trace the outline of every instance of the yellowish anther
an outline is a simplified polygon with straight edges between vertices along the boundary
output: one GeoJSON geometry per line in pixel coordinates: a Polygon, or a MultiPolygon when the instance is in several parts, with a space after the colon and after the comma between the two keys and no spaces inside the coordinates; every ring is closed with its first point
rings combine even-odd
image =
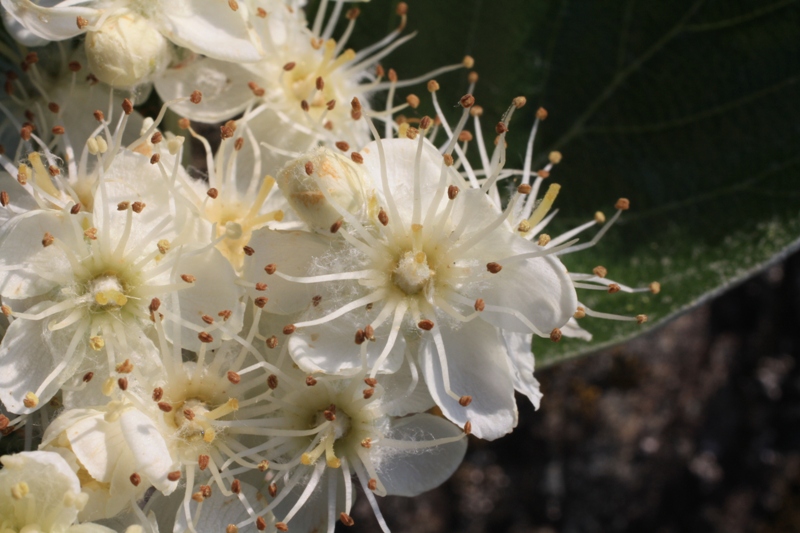
{"type": "Polygon", "coordinates": [[[605,223],[606,219],[605,215],[601,212],[597,211],[594,216],[594,219],[596,223],[601,224],[605,223]]]}
{"type": "Polygon", "coordinates": [[[24,164],[20,164],[18,168],[18,180],[22,185],[26,184],[30,176],[29,167],[24,164]]]}
{"type": "Polygon", "coordinates": [[[424,264],[426,262],[427,258],[425,253],[421,251],[415,254],[414,258],[416,262],[420,264],[424,264]]]}
{"type": "Polygon", "coordinates": [[[423,227],[421,224],[412,224],[411,227],[412,231],[416,233],[418,233],[422,231],[423,227]]]}
{"type": "Polygon", "coordinates": [[[551,151],[548,157],[550,163],[554,164],[558,164],[562,161],[562,156],[561,152],[555,151],[551,151]]]}
{"type": "Polygon", "coordinates": [[[106,396],[111,396],[111,395],[115,389],[116,381],[113,377],[109,377],[104,383],[102,389],[102,393],[106,396]]]}
{"type": "Polygon", "coordinates": [[[341,466],[341,462],[338,458],[334,457],[326,459],[326,463],[328,467],[333,468],[340,468],[341,466]]]}
{"type": "Polygon", "coordinates": [[[408,123],[402,123],[398,128],[398,138],[407,138],[408,135],[409,125],[408,123]]]}
{"type": "Polygon", "coordinates": [[[11,491],[12,497],[16,500],[20,500],[24,498],[30,491],[29,487],[26,482],[22,481],[12,486],[11,491]]]}
{"type": "Polygon", "coordinates": [[[309,465],[313,463],[312,458],[310,454],[308,453],[303,453],[300,460],[301,464],[305,465],[309,465]]]}
{"type": "Polygon", "coordinates": [[[90,137],[87,141],[86,145],[89,153],[92,155],[97,155],[99,152],[99,147],[96,139],[90,137]]]}
{"type": "Polygon", "coordinates": [[[54,185],[47,169],[44,165],[41,159],[41,155],[37,152],[33,152],[28,155],[28,159],[31,164],[34,171],[34,178],[36,185],[50,195],[56,197],[61,195],[54,185]]]}
{"type": "Polygon", "coordinates": [[[95,295],[95,302],[99,305],[103,306],[111,304],[121,307],[127,303],[127,297],[119,291],[112,289],[99,292],[95,295]]]}
{"type": "Polygon", "coordinates": [[[104,137],[98,135],[95,139],[97,143],[98,148],[98,152],[101,154],[105,154],[108,149],[108,145],[104,137]]]}
{"type": "Polygon", "coordinates": [[[551,183],[542,200],[533,212],[528,220],[528,224],[533,227],[543,220],[551,208],[560,190],[560,185],[556,183],[551,183]]]}
{"type": "Polygon", "coordinates": [[[105,345],[104,339],[99,336],[92,336],[89,340],[90,347],[95,351],[101,350],[105,345]]]}
{"type": "Polygon", "coordinates": [[[585,308],[581,306],[580,305],[572,316],[576,319],[580,319],[586,317],[585,308]]]}
{"type": "Polygon", "coordinates": [[[24,406],[30,408],[36,407],[39,403],[39,399],[37,395],[30,391],[25,394],[23,401],[24,406]]]}
{"type": "Polygon", "coordinates": [[[549,243],[551,239],[549,235],[543,233],[539,236],[537,244],[540,246],[545,246],[549,243]]]}
{"type": "Polygon", "coordinates": [[[212,427],[204,428],[203,439],[206,443],[210,443],[214,441],[216,434],[215,436],[215,431],[212,427]]]}
{"type": "Polygon", "coordinates": [[[649,286],[650,290],[652,294],[658,294],[661,290],[661,286],[659,282],[651,282],[649,286]]]}
{"type": "Polygon", "coordinates": [[[165,254],[169,251],[170,247],[170,242],[166,239],[162,239],[157,242],[157,246],[159,251],[161,254],[165,254]]]}
{"type": "Polygon", "coordinates": [[[521,233],[526,233],[530,231],[531,230],[531,226],[527,219],[526,220],[522,220],[519,224],[517,230],[521,233]]]}
{"type": "Polygon", "coordinates": [[[274,220],[279,222],[283,220],[285,215],[284,211],[279,209],[279,210],[274,211],[272,214],[274,220]]]}
{"type": "Polygon", "coordinates": [[[183,144],[185,139],[183,136],[177,136],[167,141],[167,146],[168,150],[171,155],[175,155],[179,151],[183,144]]]}

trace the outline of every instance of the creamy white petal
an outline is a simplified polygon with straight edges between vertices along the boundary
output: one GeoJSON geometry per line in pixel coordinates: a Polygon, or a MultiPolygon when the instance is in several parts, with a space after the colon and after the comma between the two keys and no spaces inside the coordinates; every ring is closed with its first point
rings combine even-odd
{"type": "Polygon", "coordinates": [[[515,389],[529,398],[535,409],[539,408],[542,396],[538,380],[533,376],[535,361],[531,348],[533,334],[502,331],[501,335],[509,355],[515,389]]]}
{"type": "Polygon", "coordinates": [[[30,0],[2,0],[2,6],[25,27],[33,33],[43,38],[53,41],[68,39],[86,31],[78,27],[76,21],[79,15],[93,25],[102,14],[103,10],[87,7],[75,6],[61,7],[57,5],[53,7],[45,7],[34,3],[30,0]]]}
{"type": "Polygon", "coordinates": [[[172,493],[178,485],[178,481],[171,481],[166,477],[172,469],[173,463],[167,444],[153,422],[148,416],[136,409],[126,410],[120,417],[119,424],[128,447],[133,453],[138,473],[148,480],[159,490],[166,494],[172,493]]]}

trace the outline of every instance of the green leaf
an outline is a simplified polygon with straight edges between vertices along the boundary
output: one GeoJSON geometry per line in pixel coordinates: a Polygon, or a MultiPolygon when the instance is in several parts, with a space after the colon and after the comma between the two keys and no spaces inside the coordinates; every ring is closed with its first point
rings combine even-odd
{"type": "MultiPolygon", "coordinates": [[[[436,0],[410,4],[408,30],[419,30],[419,35],[382,63],[396,69],[402,80],[472,54],[480,79],[474,95],[483,108],[486,133],[516,95],[526,95],[529,105],[514,116],[509,137],[509,166],[520,167],[535,108],[542,105],[550,112],[537,137],[534,165],[542,165],[551,149],[563,152],[565,160],[555,168],[550,179],[563,185],[555,206],[561,210],[547,233],[553,235],[590,219],[597,209],[611,215],[617,197],[629,197],[632,208],[597,246],[562,259],[572,272],[589,272],[596,265],[606,266],[609,278],[631,286],[646,286],[655,279],[662,283],[660,295],[578,291],[582,301],[594,310],[631,315],[646,313],[650,319],[645,325],[586,318],[580,323],[595,335],[592,343],[566,338],[556,345],[545,339],[534,340],[534,351],[541,367],[635,336],[723,290],[800,245],[800,3],[796,0],[737,0],[657,2],[626,0],[492,0],[436,0]]],[[[361,45],[377,39],[395,26],[398,19],[384,2],[363,3],[357,31],[361,45]]],[[[454,104],[467,87],[465,71],[441,77],[440,102],[454,104]]],[[[412,90],[427,101],[424,86],[412,90]]],[[[581,239],[591,239],[591,229],[581,239]]],[[[422,107],[417,114],[431,113],[422,107]]]]}

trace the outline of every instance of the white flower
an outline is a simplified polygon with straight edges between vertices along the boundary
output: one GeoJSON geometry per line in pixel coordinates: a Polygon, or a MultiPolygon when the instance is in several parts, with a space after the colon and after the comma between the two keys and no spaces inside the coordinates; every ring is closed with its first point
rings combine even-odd
{"type": "Polygon", "coordinates": [[[81,492],[78,478],[65,459],[58,454],[51,452],[36,451],[2,456],[0,460],[4,466],[0,471],[0,530],[4,533],[26,533],[30,532],[53,533],[114,533],[112,529],[96,524],[77,524],[78,512],[86,505],[87,495],[81,492]]]}
{"type": "Polygon", "coordinates": [[[69,0],[41,5],[29,0],[3,0],[2,5],[25,28],[35,35],[53,41],[68,39],[86,33],[88,59],[98,78],[112,85],[123,87],[135,85],[162,71],[170,61],[169,43],[215,58],[232,61],[255,61],[263,53],[251,19],[259,13],[250,2],[235,3],[192,0],[167,1],[163,0],[134,1],[92,0],[77,5],[69,0]]]}

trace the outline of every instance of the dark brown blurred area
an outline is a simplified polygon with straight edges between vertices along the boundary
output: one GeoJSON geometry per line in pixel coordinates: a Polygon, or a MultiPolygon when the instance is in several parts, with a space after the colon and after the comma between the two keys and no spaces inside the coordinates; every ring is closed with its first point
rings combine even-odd
{"type": "MultiPolygon", "coordinates": [[[[715,300],[628,344],[536,373],[546,394],[538,413],[520,397],[520,422],[513,434],[491,443],[472,440],[465,462],[448,483],[414,499],[388,497],[380,502],[392,532],[526,533],[671,532],[779,533],[800,531],[800,319],[800,254],[796,254],[715,300]]],[[[340,529],[355,533],[380,531],[363,496],[354,509],[355,527],[340,529]]]]}

